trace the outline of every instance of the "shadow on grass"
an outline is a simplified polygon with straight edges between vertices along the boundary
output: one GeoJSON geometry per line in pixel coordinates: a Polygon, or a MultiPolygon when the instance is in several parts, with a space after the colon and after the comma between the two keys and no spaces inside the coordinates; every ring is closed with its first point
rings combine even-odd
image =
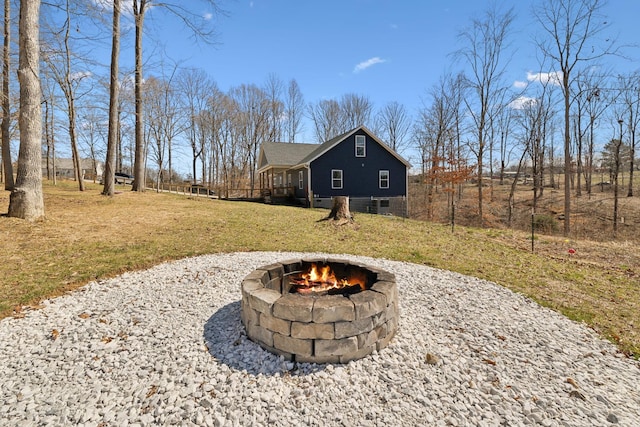
{"type": "Polygon", "coordinates": [[[257,344],[247,338],[240,316],[240,300],[219,308],[205,323],[203,333],[204,339],[210,354],[221,363],[234,369],[244,371],[253,375],[305,375],[325,369],[326,365],[301,363],[288,363],[280,357],[263,349],[257,344]]]}

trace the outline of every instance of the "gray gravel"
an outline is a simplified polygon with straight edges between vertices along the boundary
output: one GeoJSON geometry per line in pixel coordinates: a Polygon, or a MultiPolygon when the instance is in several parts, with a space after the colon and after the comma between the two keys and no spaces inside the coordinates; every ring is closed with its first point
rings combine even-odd
{"type": "Polygon", "coordinates": [[[584,325],[578,324],[496,284],[449,272],[407,263],[345,255],[339,256],[371,264],[396,273],[400,295],[401,316],[398,334],[385,350],[347,365],[291,364],[265,351],[245,337],[240,320],[240,279],[260,265],[300,256],[296,253],[257,252],[209,255],[159,265],[151,269],[93,283],[66,296],[44,302],[45,308],[28,312],[24,318],[8,318],[0,321],[0,425],[54,425],[121,426],[130,425],[283,426],[298,425],[375,426],[444,425],[458,426],[531,425],[556,426],[640,426],[640,365],[622,354],[584,325]]]}

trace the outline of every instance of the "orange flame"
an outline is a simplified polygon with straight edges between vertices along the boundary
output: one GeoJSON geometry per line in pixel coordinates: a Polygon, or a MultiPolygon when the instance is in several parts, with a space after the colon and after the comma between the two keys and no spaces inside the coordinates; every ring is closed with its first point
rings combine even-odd
{"type": "Polygon", "coordinates": [[[354,272],[348,277],[338,279],[332,269],[330,265],[326,265],[319,267],[316,263],[312,263],[311,267],[308,273],[302,273],[299,280],[294,280],[297,286],[297,291],[304,294],[326,292],[332,289],[340,289],[350,287],[359,286],[361,290],[366,290],[366,274],[361,271],[354,272]]]}

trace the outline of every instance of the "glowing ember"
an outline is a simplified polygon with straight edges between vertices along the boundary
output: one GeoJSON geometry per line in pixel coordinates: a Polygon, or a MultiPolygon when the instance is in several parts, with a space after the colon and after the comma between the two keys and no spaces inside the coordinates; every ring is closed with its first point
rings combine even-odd
{"type": "Polygon", "coordinates": [[[302,273],[299,277],[293,278],[290,281],[293,286],[294,291],[302,294],[309,295],[325,293],[333,293],[334,290],[337,293],[344,291],[355,292],[362,290],[366,290],[367,277],[364,271],[358,270],[351,271],[347,277],[343,277],[337,278],[330,265],[319,265],[313,262],[308,272],[302,273]]]}

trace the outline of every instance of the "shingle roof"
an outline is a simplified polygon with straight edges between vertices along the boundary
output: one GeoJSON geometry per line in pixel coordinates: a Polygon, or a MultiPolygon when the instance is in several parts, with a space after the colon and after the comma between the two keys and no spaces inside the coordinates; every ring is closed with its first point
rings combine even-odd
{"type": "Polygon", "coordinates": [[[299,164],[302,159],[319,147],[319,144],[298,143],[266,142],[261,145],[261,155],[259,168],[267,166],[293,166],[299,164]]]}

